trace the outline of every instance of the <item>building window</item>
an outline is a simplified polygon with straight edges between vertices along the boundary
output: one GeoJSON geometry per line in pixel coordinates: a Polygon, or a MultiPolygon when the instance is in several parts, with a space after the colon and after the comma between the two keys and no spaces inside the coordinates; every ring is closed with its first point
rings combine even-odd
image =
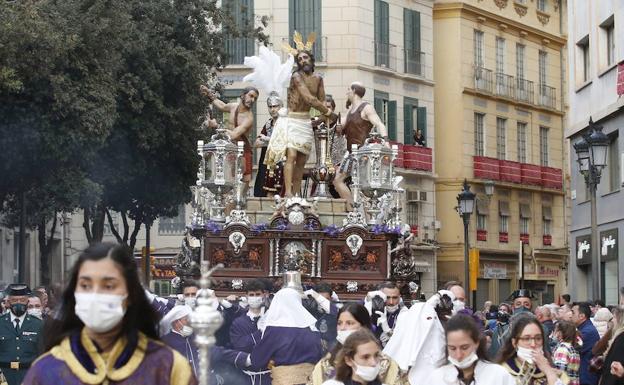
{"type": "Polygon", "coordinates": [[[405,49],[404,56],[404,71],[411,74],[422,75],[423,57],[421,50],[420,13],[410,9],[404,8],[404,45],[405,49]]]}
{"type": "Polygon", "coordinates": [[[523,163],[527,163],[527,144],[526,140],[527,136],[527,124],[523,122],[517,122],[517,142],[518,162],[523,163]]]}
{"type": "Polygon", "coordinates": [[[475,156],[484,156],[485,138],[484,131],[484,124],[485,114],[479,113],[474,113],[474,125],[475,139],[474,137],[475,145],[475,156]]]}
{"type": "Polygon", "coordinates": [[[505,73],[505,39],[498,37],[496,39],[496,72],[501,74],[505,73]]]}
{"type": "Polygon", "coordinates": [[[186,225],[186,216],[185,205],[183,204],[178,207],[178,214],[174,217],[160,217],[158,225],[158,235],[179,235],[184,234],[186,225]]]}
{"type": "Polygon", "coordinates": [[[427,127],[426,107],[418,107],[418,100],[404,97],[404,144],[414,144],[414,135],[416,130],[420,130],[425,141],[426,146],[427,131],[427,127]]]}
{"type": "Polygon", "coordinates": [[[519,205],[520,223],[519,221],[520,229],[520,234],[529,234],[529,221],[531,217],[531,212],[530,205],[528,204],[522,203],[519,205]]]}
{"type": "Polygon", "coordinates": [[[506,216],[500,215],[499,218],[499,232],[502,233],[508,233],[508,217],[506,216]]]}
{"type": "Polygon", "coordinates": [[[608,152],[608,158],[607,165],[609,177],[609,185],[610,191],[615,191],[619,189],[622,181],[620,180],[621,175],[620,162],[619,139],[616,131],[615,134],[610,136],[611,141],[609,145],[608,152]]]}
{"type": "Polygon", "coordinates": [[[542,12],[546,12],[547,6],[547,0],[537,0],[537,9],[542,12]]]}
{"type": "Polygon", "coordinates": [[[612,15],[604,22],[600,26],[603,32],[605,48],[604,51],[606,54],[606,65],[610,66],[615,63],[615,53],[616,49],[615,40],[614,16],[612,15]]]}
{"type": "Polygon", "coordinates": [[[486,215],[478,214],[477,217],[477,230],[487,230],[487,217],[486,215]]]}
{"type": "Polygon", "coordinates": [[[374,11],[374,31],[375,35],[374,39],[375,45],[375,66],[390,67],[390,55],[389,32],[389,6],[387,2],[379,0],[375,0],[374,11]]]}
{"type": "Polygon", "coordinates": [[[540,125],[540,165],[543,166],[549,166],[548,144],[548,135],[549,129],[546,127],[541,127],[540,125]]]}
{"type": "Polygon", "coordinates": [[[538,66],[539,66],[538,71],[539,69],[539,81],[540,85],[547,85],[547,53],[544,51],[539,51],[538,66]]]}
{"type": "MultiPolygon", "coordinates": [[[[248,30],[253,29],[254,23],[254,0],[230,0],[225,3],[225,8],[231,16],[237,30],[248,30]]],[[[225,39],[226,64],[243,64],[244,56],[254,56],[254,39],[249,37],[239,36],[241,37],[229,37],[225,39]]],[[[226,33],[226,36],[231,36],[231,34],[226,33]]]]}
{"type": "Polygon", "coordinates": [[[527,218],[520,218],[520,234],[528,234],[529,232],[529,219],[527,218]]]}
{"type": "MultiPolygon", "coordinates": [[[[311,32],[315,32],[317,37],[313,46],[313,52],[316,63],[325,61],[323,54],[324,51],[322,35],[322,0],[289,0],[289,36],[292,38],[294,31],[300,32],[305,40],[311,32]]],[[[225,3],[230,1],[223,1],[225,3]]]]}
{"type": "Polygon", "coordinates": [[[506,119],[497,117],[497,158],[502,160],[506,160],[506,119]]]}
{"type": "Polygon", "coordinates": [[[516,75],[517,79],[521,80],[525,79],[525,46],[521,44],[517,44],[516,47],[516,75]]]}
{"type": "Polygon", "coordinates": [[[397,105],[396,101],[389,100],[389,93],[374,90],[374,105],[375,109],[388,131],[388,136],[391,141],[397,141],[397,118],[396,114],[397,105]]]}
{"type": "Polygon", "coordinates": [[[551,235],[552,220],[543,219],[543,235],[551,235]]]}
{"type": "Polygon", "coordinates": [[[484,32],[476,30],[474,32],[474,65],[477,67],[484,67],[484,32]]]}
{"type": "Polygon", "coordinates": [[[587,35],[577,43],[577,45],[580,57],[580,67],[582,71],[582,76],[583,82],[589,81],[590,77],[590,53],[589,36],[587,35]]]}
{"type": "Polygon", "coordinates": [[[407,207],[407,219],[406,217],[407,222],[410,226],[414,226],[418,225],[418,213],[419,211],[418,202],[415,202],[411,201],[413,202],[408,202],[407,207]]]}

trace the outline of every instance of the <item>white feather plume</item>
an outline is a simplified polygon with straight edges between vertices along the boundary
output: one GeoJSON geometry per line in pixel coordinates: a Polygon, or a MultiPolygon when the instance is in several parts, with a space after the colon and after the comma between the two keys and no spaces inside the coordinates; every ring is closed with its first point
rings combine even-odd
{"type": "Polygon", "coordinates": [[[285,91],[289,84],[292,73],[292,69],[294,64],[294,58],[291,54],[286,61],[282,64],[279,57],[276,53],[264,46],[260,46],[259,52],[258,56],[244,57],[244,65],[253,68],[253,72],[247,75],[243,79],[244,82],[251,82],[258,88],[264,91],[267,95],[273,92],[277,92],[283,101],[287,93],[285,91]]]}

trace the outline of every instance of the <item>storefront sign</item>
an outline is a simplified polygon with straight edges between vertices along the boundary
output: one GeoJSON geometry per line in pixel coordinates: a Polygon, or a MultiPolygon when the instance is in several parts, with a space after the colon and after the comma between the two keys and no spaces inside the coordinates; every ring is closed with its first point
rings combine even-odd
{"type": "Polygon", "coordinates": [[[616,228],[600,232],[600,240],[601,248],[600,253],[601,257],[601,261],[616,260],[618,259],[618,229],[616,228]]]}
{"type": "Polygon", "coordinates": [[[578,266],[585,265],[591,265],[591,235],[584,235],[576,237],[576,246],[575,250],[576,254],[576,263],[578,266]]]}
{"type": "Polygon", "coordinates": [[[503,264],[489,263],[483,263],[483,278],[488,279],[507,279],[507,266],[503,264]]]}
{"type": "Polygon", "coordinates": [[[539,278],[557,278],[559,275],[559,270],[558,266],[539,265],[538,274],[539,278]]]}
{"type": "Polygon", "coordinates": [[[171,279],[176,277],[176,275],[175,271],[172,266],[159,265],[155,265],[151,267],[151,270],[153,279],[171,279]]]}

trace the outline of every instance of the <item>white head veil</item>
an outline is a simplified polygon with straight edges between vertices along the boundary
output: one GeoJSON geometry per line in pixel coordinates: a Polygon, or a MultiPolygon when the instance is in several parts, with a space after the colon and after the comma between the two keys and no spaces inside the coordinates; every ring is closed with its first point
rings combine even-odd
{"type": "Polygon", "coordinates": [[[186,305],[177,305],[171,309],[163,318],[160,323],[161,336],[167,334],[171,331],[172,323],[189,315],[193,312],[190,306],[186,305]]]}
{"type": "Polygon", "coordinates": [[[283,288],[277,292],[272,300],[270,307],[264,315],[259,323],[259,328],[264,331],[267,326],[282,327],[307,328],[311,328],[315,331],[316,318],[309,313],[302,305],[301,294],[295,290],[290,288],[283,288]]]}

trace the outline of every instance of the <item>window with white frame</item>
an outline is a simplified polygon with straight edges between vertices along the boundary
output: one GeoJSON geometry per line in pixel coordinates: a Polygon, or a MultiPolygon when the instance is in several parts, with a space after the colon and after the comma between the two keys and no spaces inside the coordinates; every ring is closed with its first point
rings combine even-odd
{"type": "Polygon", "coordinates": [[[520,218],[520,234],[528,234],[529,232],[529,218],[520,218]]]}
{"type": "Polygon", "coordinates": [[[474,131],[475,139],[474,137],[475,147],[475,156],[484,156],[484,124],[485,114],[479,113],[474,113],[474,131]]]}
{"type": "Polygon", "coordinates": [[[484,34],[482,31],[474,30],[474,65],[477,67],[484,67],[484,34]]]}
{"type": "Polygon", "coordinates": [[[418,221],[418,217],[419,209],[418,202],[408,202],[407,207],[407,219],[406,217],[407,223],[411,226],[417,226],[419,222],[418,221]]]}
{"type": "Polygon", "coordinates": [[[616,49],[615,40],[616,40],[614,24],[614,16],[612,15],[605,21],[600,25],[602,32],[602,39],[604,46],[603,52],[606,54],[606,58],[605,62],[608,67],[615,63],[615,54],[616,49]]]}
{"type": "Polygon", "coordinates": [[[589,34],[583,38],[577,43],[577,49],[580,60],[579,65],[581,71],[582,81],[585,82],[589,81],[590,77],[590,51],[589,34]]]}
{"type": "Polygon", "coordinates": [[[503,118],[497,117],[497,158],[502,160],[506,160],[506,122],[507,120],[503,118]]]}
{"type": "Polygon", "coordinates": [[[519,208],[520,219],[519,223],[520,229],[519,227],[520,233],[521,234],[529,234],[529,223],[531,216],[531,212],[530,205],[526,203],[520,203],[519,208]]]}
{"type": "Polygon", "coordinates": [[[496,39],[496,72],[501,74],[505,73],[505,39],[498,37],[496,39]]]}
{"type": "Polygon", "coordinates": [[[539,51],[538,63],[539,67],[538,66],[539,74],[539,83],[542,85],[547,85],[547,52],[543,51],[539,51]]]}
{"type": "Polygon", "coordinates": [[[517,160],[521,163],[527,163],[527,123],[523,122],[517,122],[517,150],[518,156],[517,160]]]}
{"type": "Polygon", "coordinates": [[[540,165],[544,166],[548,166],[549,164],[548,140],[548,135],[549,129],[546,127],[540,126],[540,165]]]}
{"type": "Polygon", "coordinates": [[[525,78],[525,45],[521,44],[516,44],[516,76],[518,80],[524,80],[525,78]]]}
{"type": "Polygon", "coordinates": [[[482,214],[478,214],[477,217],[477,230],[487,230],[487,216],[482,214]]]}
{"type": "Polygon", "coordinates": [[[552,229],[552,207],[550,206],[544,206],[542,207],[543,227],[543,235],[551,235],[552,229]]]}
{"type": "Polygon", "coordinates": [[[547,10],[547,0],[537,0],[537,9],[542,12],[546,12],[547,10]]]}
{"type": "Polygon", "coordinates": [[[508,233],[508,216],[500,215],[499,216],[499,232],[502,233],[508,233]]]}

